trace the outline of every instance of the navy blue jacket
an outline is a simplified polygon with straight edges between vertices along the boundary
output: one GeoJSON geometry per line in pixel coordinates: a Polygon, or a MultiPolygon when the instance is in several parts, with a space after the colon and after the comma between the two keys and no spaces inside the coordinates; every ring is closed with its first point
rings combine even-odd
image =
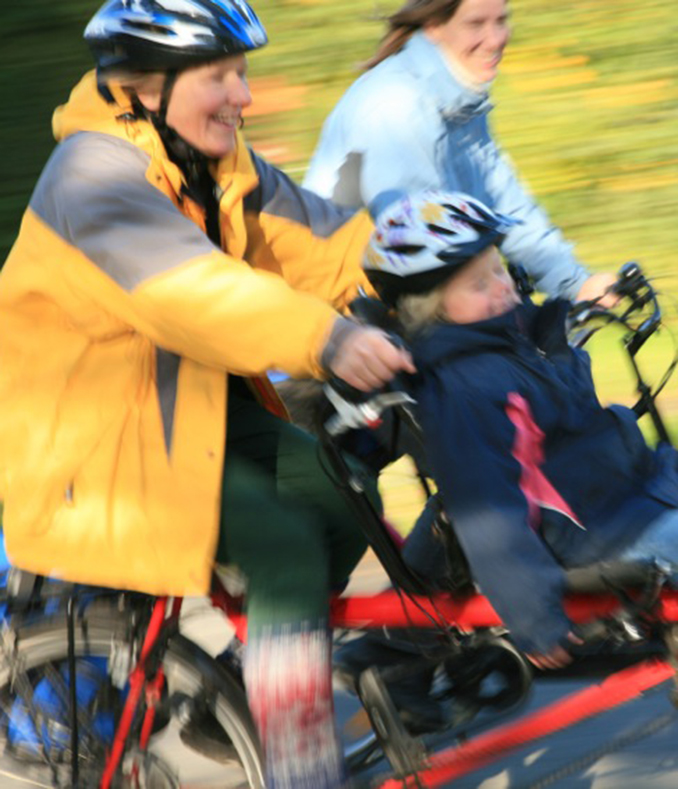
{"type": "Polygon", "coordinates": [[[510,630],[517,644],[527,652],[546,652],[564,640],[570,627],[562,606],[563,568],[579,566],[617,554],[639,536],[644,528],[668,507],[678,506],[678,453],[667,444],[654,451],[648,447],[631,410],[620,406],[602,408],[595,393],[588,354],[571,348],[566,341],[565,323],[569,302],[556,301],[537,307],[527,302],[503,316],[470,325],[436,324],[411,343],[418,374],[411,381],[424,434],[429,466],[476,580],[510,630]]]}

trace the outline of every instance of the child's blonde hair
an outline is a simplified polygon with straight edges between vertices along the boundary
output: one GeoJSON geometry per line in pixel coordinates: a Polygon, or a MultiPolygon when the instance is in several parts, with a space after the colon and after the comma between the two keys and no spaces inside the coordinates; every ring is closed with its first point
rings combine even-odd
{"type": "Polygon", "coordinates": [[[397,303],[396,310],[399,321],[407,335],[415,334],[430,324],[444,320],[443,291],[449,281],[449,279],[425,294],[411,294],[402,296],[397,303]]]}

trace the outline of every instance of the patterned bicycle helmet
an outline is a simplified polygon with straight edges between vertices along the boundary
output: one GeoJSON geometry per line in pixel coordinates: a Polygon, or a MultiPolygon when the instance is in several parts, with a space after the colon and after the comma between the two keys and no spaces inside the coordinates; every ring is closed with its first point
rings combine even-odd
{"type": "Polygon", "coordinates": [[[97,12],[87,25],[84,36],[92,51],[99,70],[103,72],[117,68],[128,68],[136,71],[175,70],[221,57],[246,52],[264,46],[267,42],[266,32],[252,8],[243,0],[109,0],[97,12]]]}
{"type": "Polygon", "coordinates": [[[451,273],[490,246],[499,243],[508,230],[519,221],[495,212],[476,199],[464,194],[429,190],[401,199],[387,207],[377,218],[375,227],[364,256],[363,267],[369,279],[385,303],[394,306],[401,295],[425,293],[444,281],[451,273]]]}

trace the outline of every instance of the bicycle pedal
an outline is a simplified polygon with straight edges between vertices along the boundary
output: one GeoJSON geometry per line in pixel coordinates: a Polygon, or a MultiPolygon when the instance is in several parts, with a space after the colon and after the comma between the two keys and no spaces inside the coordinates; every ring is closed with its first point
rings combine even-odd
{"type": "Polygon", "coordinates": [[[378,671],[374,668],[369,668],[360,675],[358,685],[359,696],[372,724],[373,730],[386,757],[398,778],[405,778],[416,773],[425,763],[426,751],[421,740],[409,734],[394,704],[378,671]]]}

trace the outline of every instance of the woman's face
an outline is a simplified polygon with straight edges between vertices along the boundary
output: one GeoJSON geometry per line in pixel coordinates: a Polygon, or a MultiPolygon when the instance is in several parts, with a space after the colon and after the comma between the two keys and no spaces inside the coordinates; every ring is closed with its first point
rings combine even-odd
{"type": "Polygon", "coordinates": [[[458,9],[448,21],[438,25],[432,25],[426,29],[428,37],[441,47],[445,54],[463,69],[473,81],[482,83],[491,81],[496,77],[500,61],[510,36],[508,0],[463,0],[458,9]]]}
{"type": "MultiPolygon", "coordinates": [[[[166,120],[168,125],[193,146],[210,158],[220,158],[230,153],[235,147],[235,133],[240,123],[242,110],[251,104],[252,100],[246,78],[247,63],[244,55],[236,55],[222,58],[209,63],[187,68],[179,72],[171,93],[166,120]]],[[[148,109],[158,111],[160,103],[160,95],[144,95],[140,92],[139,97],[148,109]]]]}
{"type": "Polygon", "coordinates": [[[442,287],[442,309],[444,318],[450,322],[460,324],[474,323],[496,317],[509,311],[521,302],[512,279],[503,263],[499,252],[496,247],[489,247],[465,266],[442,287]]]}

